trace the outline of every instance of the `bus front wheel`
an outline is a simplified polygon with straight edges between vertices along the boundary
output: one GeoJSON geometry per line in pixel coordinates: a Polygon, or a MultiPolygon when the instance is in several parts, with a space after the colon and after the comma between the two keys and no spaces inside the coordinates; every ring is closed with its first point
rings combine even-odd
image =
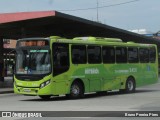
{"type": "Polygon", "coordinates": [[[70,98],[75,99],[80,98],[84,96],[84,92],[83,85],[79,82],[76,81],[72,83],[69,96],[70,98]]]}

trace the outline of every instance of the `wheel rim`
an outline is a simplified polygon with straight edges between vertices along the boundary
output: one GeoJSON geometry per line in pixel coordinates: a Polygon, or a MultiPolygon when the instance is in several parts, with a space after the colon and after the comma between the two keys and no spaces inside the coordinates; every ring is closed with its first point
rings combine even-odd
{"type": "Polygon", "coordinates": [[[132,91],[134,86],[133,85],[133,81],[129,80],[131,81],[128,81],[128,90],[131,91],[132,91]]]}
{"type": "Polygon", "coordinates": [[[72,90],[71,91],[74,96],[75,96],[79,95],[80,91],[79,87],[77,85],[73,85],[72,88],[72,90]]]}

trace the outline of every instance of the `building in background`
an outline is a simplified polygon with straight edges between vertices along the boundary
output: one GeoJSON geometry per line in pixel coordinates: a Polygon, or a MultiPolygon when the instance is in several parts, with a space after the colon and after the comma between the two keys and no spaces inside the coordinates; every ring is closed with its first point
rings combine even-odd
{"type": "Polygon", "coordinates": [[[15,61],[15,54],[16,42],[18,41],[11,39],[3,39],[3,45],[4,51],[3,55],[4,59],[3,57],[4,61],[4,76],[9,76],[13,74],[13,72],[15,61]]]}
{"type": "Polygon", "coordinates": [[[132,32],[143,35],[147,36],[152,37],[154,33],[145,29],[136,29],[134,30],[130,30],[128,31],[132,32]]]}
{"type": "Polygon", "coordinates": [[[145,29],[136,29],[134,30],[130,30],[128,31],[132,32],[143,35],[150,37],[152,37],[160,40],[160,31],[156,32],[156,33],[149,31],[145,29]]]}
{"type": "Polygon", "coordinates": [[[16,42],[18,41],[11,39],[3,39],[3,47],[6,48],[13,48],[13,50],[16,46],[16,42]]]}
{"type": "Polygon", "coordinates": [[[159,31],[153,35],[153,38],[159,39],[160,41],[160,31],[159,31]]]}

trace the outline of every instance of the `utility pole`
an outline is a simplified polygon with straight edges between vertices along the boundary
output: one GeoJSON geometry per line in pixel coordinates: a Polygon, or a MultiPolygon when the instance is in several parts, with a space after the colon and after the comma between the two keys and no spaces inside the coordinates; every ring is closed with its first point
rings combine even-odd
{"type": "Polygon", "coordinates": [[[98,9],[99,5],[98,0],[97,1],[97,22],[99,22],[99,16],[98,11],[99,13],[98,9]]]}

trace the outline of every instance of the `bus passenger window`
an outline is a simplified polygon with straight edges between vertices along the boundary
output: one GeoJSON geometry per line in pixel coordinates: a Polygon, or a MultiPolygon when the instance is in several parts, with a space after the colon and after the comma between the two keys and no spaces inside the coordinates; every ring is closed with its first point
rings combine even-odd
{"type": "Polygon", "coordinates": [[[150,57],[150,62],[153,63],[155,63],[156,59],[156,50],[153,46],[153,48],[150,48],[150,53],[149,51],[150,56],[149,59],[150,57]]]}
{"type": "Polygon", "coordinates": [[[143,63],[148,63],[149,61],[149,52],[148,48],[140,48],[139,50],[140,62],[143,63]]]}
{"type": "Polygon", "coordinates": [[[101,57],[101,47],[97,46],[89,46],[87,47],[88,57],[88,63],[94,64],[101,63],[102,62],[101,57]]]}
{"type": "Polygon", "coordinates": [[[127,63],[127,48],[125,47],[116,47],[116,62],[119,63],[127,63]]]}
{"type": "Polygon", "coordinates": [[[131,63],[138,63],[139,62],[138,53],[138,48],[128,48],[128,62],[131,63]]]}
{"type": "Polygon", "coordinates": [[[86,46],[80,45],[72,45],[72,63],[75,64],[86,64],[86,46]]]}
{"type": "Polygon", "coordinates": [[[114,47],[106,47],[106,46],[102,48],[103,53],[102,51],[103,59],[103,63],[115,63],[115,51],[114,47]]]}

